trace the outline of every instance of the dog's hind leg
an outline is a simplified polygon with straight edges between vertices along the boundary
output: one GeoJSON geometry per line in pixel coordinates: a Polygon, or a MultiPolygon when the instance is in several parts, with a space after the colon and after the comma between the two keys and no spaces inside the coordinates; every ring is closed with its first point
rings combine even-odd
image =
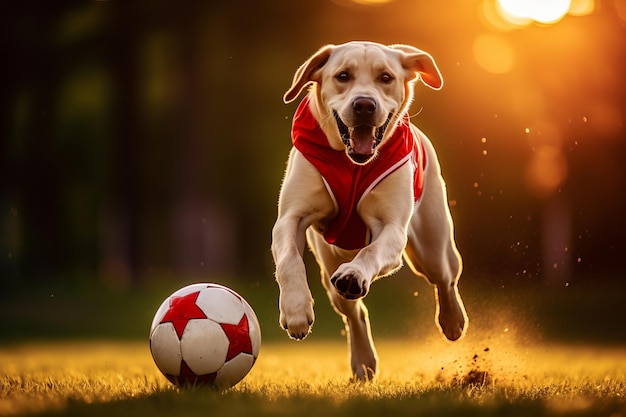
{"type": "Polygon", "coordinates": [[[350,360],[352,372],[356,380],[367,381],[372,380],[376,374],[378,358],[372,338],[368,311],[362,299],[356,300],[347,300],[338,294],[330,282],[328,278],[323,276],[323,282],[332,305],[335,310],[342,318],[344,322],[350,351],[350,360]]]}
{"type": "Polygon", "coordinates": [[[378,359],[371,332],[368,311],[362,299],[354,300],[348,300],[340,295],[330,281],[331,274],[341,264],[350,260],[354,252],[345,252],[344,256],[338,252],[344,252],[328,245],[319,234],[309,229],[307,236],[310,246],[314,253],[320,267],[322,283],[334,309],[343,319],[350,352],[350,362],[353,375],[356,380],[365,381],[372,380],[376,375],[378,359]]]}
{"type": "Polygon", "coordinates": [[[344,322],[350,351],[350,359],[352,372],[355,379],[365,381],[372,380],[376,374],[378,358],[372,338],[368,311],[362,299],[356,300],[347,300],[336,293],[336,291],[327,278],[323,278],[329,298],[335,310],[341,315],[344,322]]]}
{"type": "Polygon", "coordinates": [[[423,142],[427,153],[427,167],[425,171],[424,189],[420,200],[416,207],[408,229],[408,242],[404,253],[405,261],[417,275],[424,276],[434,287],[437,304],[436,320],[443,334],[450,340],[456,340],[463,336],[466,330],[468,319],[457,285],[462,271],[462,261],[453,237],[453,224],[448,205],[445,184],[442,178],[439,164],[434,149],[428,140],[424,138],[423,142]]]}

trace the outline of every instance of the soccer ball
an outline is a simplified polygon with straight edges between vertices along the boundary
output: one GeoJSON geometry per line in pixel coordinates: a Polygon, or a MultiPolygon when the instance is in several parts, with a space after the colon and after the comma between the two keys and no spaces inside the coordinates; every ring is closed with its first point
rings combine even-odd
{"type": "Polygon", "coordinates": [[[167,379],[177,386],[196,385],[208,386],[221,390],[232,387],[245,377],[252,367],[259,353],[261,341],[260,327],[256,315],[248,303],[239,295],[229,288],[211,283],[198,283],[181,288],[166,298],[157,311],[151,325],[149,340],[151,353],[157,366],[167,379]]]}

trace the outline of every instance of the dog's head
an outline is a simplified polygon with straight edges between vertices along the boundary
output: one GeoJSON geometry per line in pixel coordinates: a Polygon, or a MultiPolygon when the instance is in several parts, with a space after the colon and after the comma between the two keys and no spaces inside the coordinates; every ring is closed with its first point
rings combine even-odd
{"type": "Polygon", "coordinates": [[[296,72],[291,86],[284,96],[285,104],[295,100],[305,86],[310,85],[311,110],[328,138],[331,147],[338,150],[345,149],[349,157],[357,164],[367,164],[375,155],[378,147],[390,137],[409,106],[413,96],[413,86],[419,78],[428,86],[437,90],[443,86],[442,77],[432,57],[425,52],[408,45],[386,45],[370,42],[350,42],[346,44],[325,46],[308,59],[296,72]]]}

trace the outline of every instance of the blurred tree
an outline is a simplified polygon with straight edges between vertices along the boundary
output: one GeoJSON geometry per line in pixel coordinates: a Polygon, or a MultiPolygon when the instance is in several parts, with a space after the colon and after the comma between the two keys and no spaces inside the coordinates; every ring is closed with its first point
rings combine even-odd
{"type": "MultiPolygon", "coordinates": [[[[439,1],[396,0],[376,5],[347,0],[293,2],[289,0],[186,3],[167,1],[117,1],[10,3],[0,17],[0,42],[4,55],[2,95],[0,99],[0,285],[41,282],[51,276],[66,278],[77,273],[124,287],[142,284],[142,278],[165,272],[168,277],[249,273],[271,282],[270,231],[276,212],[276,200],[290,144],[289,130],[296,103],[286,107],[280,100],[297,67],[321,45],[359,39],[412,44],[433,53],[445,77],[445,88],[435,93],[418,85],[412,118],[434,141],[442,161],[467,274],[504,280],[513,276],[539,277],[555,262],[547,259],[567,247],[565,275],[602,273],[615,270],[624,247],[622,207],[624,182],[624,84],[621,75],[626,64],[623,11],[609,2],[588,17],[567,18],[552,27],[530,27],[500,32],[477,17],[479,0],[458,3],[443,9],[439,1]],[[481,67],[475,55],[476,41],[490,31],[515,58],[508,74],[491,74],[481,67]],[[555,160],[568,168],[550,192],[570,206],[564,211],[546,212],[553,200],[535,195],[525,178],[532,161],[536,162],[535,183],[544,185],[555,160]],[[536,151],[548,141],[545,126],[559,135],[557,158],[536,151]],[[547,227],[545,213],[552,213],[557,228],[547,227]],[[549,235],[550,230],[564,231],[561,240],[549,235]]],[[[479,55],[494,58],[490,48],[479,55]]]]}
{"type": "Polygon", "coordinates": [[[16,280],[19,271],[29,272],[34,277],[47,277],[51,270],[58,270],[68,266],[63,254],[62,205],[64,163],[56,148],[54,111],[63,69],[66,63],[54,47],[54,36],[57,22],[63,10],[51,3],[44,3],[36,7],[31,4],[11,3],[8,13],[2,13],[0,24],[2,28],[2,44],[5,57],[4,90],[1,102],[3,147],[1,207],[6,229],[13,222],[19,223],[2,233],[6,239],[19,246],[6,248],[2,257],[1,283],[10,284],[16,280]],[[9,232],[20,236],[8,236],[9,232]]]}
{"type": "Polygon", "coordinates": [[[146,19],[141,18],[142,10],[139,2],[111,2],[105,31],[108,39],[105,50],[112,74],[113,99],[111,104],[112,114],[111,120],[113,127],[112,131],[113,155],[112,186],[110,190],[109,204],[103,220],[107,228],[113,228],[114,232],[106,243],[102,254],[105,273],[108,279],[133,282],[139,277],[142,260],[142,226],[144,219],[142,212],[145,208],[143,202],[144,191],[141,185],[141,162],[143,135],[140,129],[140,104],[138,100],[137,87],[141,79],[138,57],[141,38],[144,34],[146,19]]]}

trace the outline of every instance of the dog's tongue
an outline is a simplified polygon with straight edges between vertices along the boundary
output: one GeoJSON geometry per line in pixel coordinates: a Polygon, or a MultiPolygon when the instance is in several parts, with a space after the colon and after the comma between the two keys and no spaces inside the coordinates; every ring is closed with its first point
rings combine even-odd
{"type": "Polygon", "coordinates": [[[375,129],[370,126],[356,126],[350,133],[350,144],[355,153],[363,155],[370,155],[374,153],[375,139],[374,133],[375,129]]]}

